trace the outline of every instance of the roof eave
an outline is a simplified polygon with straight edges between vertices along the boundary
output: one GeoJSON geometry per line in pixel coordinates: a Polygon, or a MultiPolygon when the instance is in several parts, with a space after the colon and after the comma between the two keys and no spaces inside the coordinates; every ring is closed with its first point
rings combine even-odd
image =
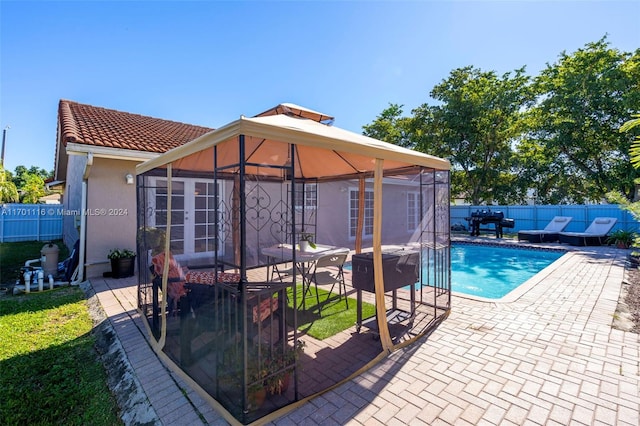
{"type": "Polygon", "coordinates": [[[127,149],[104,147],[74,143],[67,143],[66,150],[67,155],[83,155],[91,152],[95,157],[122,160],[144,162],[162,155],[159,153],[127,149]]]}

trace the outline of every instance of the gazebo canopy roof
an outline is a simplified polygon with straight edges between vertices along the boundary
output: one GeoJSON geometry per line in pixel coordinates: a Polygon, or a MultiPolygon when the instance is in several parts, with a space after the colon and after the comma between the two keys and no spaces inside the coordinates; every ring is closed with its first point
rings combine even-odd
{"type": "Polygon", "coordinates": [[[252,118],[243,117],[197,138],[158,157],[136,166],[138,174],[172,163],[173,169],[187,170],[195,172],[210,172],[214,170],[214,146],[218,151],[218,167],[222,167],[239,164],[238,136],[245,135],[246,174],[280,178],[282,171],[272,166],[284,166],[291,162],[289,144],[295,145],[295,178],[310,179],[333,179],[361,174],[373,173],[376,159],[384,159],[384,171],[410,169],[418,166],[441,170],[450,170],[450,164],[447,160],[401,147],[319,122],[321,120],[332,120],[330,116],[290,104],[283,104],[252,118]]]}

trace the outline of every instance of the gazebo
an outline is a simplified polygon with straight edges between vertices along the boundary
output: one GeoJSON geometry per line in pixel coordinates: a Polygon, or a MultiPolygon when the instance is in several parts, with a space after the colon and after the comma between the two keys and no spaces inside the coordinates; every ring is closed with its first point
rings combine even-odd
{"type": "Polygon", "coordinates": [[[315,396],[358,374],[395,350],[431,332],[450,312],[449,161],[334,127],[333,117],[292,104],[282,104],[251,118],[241,118],[137,167],[138,231],[138,302],[155,350],[232,423],[265,422],[296,402],[315,396]],[[347,253],[347,262],[338,267],[346,281],[347,295],[324,295],[321,303],[314,276],[310,274],[320,256],[347,253]],[[320,319],[332,321],[322,306],[335,303],[357,313],[353,326],[325,340],[309,336],[304,325],[320,319]],[[317,248],[303,251],[300,237],[310,235],[317,248]],[[363,313],[366,302],[376,307],[367,319],[363,313]]]}

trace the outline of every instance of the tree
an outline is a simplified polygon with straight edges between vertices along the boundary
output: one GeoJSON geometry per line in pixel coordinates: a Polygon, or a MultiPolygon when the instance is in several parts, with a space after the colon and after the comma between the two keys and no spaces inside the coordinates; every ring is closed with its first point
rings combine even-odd
{"type": "Polygon", "coordinates": [[[543,200],[573,202],[600,201],[609,191],[617,190],[629,197],[634,194],[634,180],[638,175],[631,165],[628,155],[632,137],[617,132],[626,117],[634,113],[640,104],[640,49],[633,54],[621,52],[610,47],[605,37],[597,42],[588,44],[571,55],[563,52],[556,64],[548,65],[535,80],[535,87],[540,96],[538,104],[530,112],[530,139],[539,145],[530,144],[530,152],[542,152],[541,156],[547,160],[532,183],[543,200]]]}
{"type": "MultiPolygon", "coordinates": [[[[562,169],[556,161],[557,155],[551,154],[531,133],[526,131],[516,147],[517,164],[514,171],[517,177],[517,186],[528,193],[536,202],[546,204],[561,204],[572,198],[573,189],[575,185],[569,177],[565,176],[562,169]]],[[[527,125],[532,120],[525,120],[525,129],[527,125]]]]}
{"type": "MultiPolygon", "coordinates": [[[[636,135],[634,140],[631,146],[630,153],[630,158],[632,166],[637,169],[640,168],[640,135],[636,135]]],[[[620,132],[628,132],[636,127],[640,128],[640,114],[636,114],[632,117],[636,117],[624,123],[620,128],[620,132]]]]}
{"type": "Polygon", "coordinates": [[[53,171],[48,172],[44,169],[36,166],[33,166],[28,169],[22,165],[18,165],[14,170],[14,174],[13,181],[16,187],[20,190],[25,184],[27,180],[29,175],[35,175],[40,177],[44,180],[50,179],[53,175],[53,171]]]}
{"type": "Polygon", "coordinates": [[[522,202],[531,194],[541,203],[583,203],[587,201],[601,201],[610,190],[618,190],[630,199],[635,191],[635,181],[640,172],[632,167],[628,157],[633,135],[617,132],[625,118],[637,112],[640,101],[640,48],[634,53],[624,53],[609,47],[606,37],[571,54],[563,52],[556,64],[548,65],[534,80],[524,74],[524,67],[499,77],[493,72],[484,72],[471,66],[456,69],[429,93],[438,105],[424,104],[413,110],[411,117],[402,117],[402,106],[392,104],[369,125],[364,127],[365,134],[402,146],[449,159],[452,165],[451,185],[453,195],[462,195],[473,204],[522,202]]]}
{"type": "Polygon", "coordinates": [[[452,193],[462,195],[473,204],[498,202],[505,203],[521,200],[524,196],[523,190],[517,187],[514,173],[515,159],[512,146],[522,132],[523,111],[533,102],[533,94],[530,89],[530,78],[524,74],[524,67],[498,77],[494,71],[487,72],[469,66],[453,70],[449,77],[431,91],[431,97],[440,102],[438,106],[423,105],[413,111],[412,134],[417,150],[447,158],[452,162],[452,193]]]}
{"type": "Polygon", "coordinates": [[[45,169],[33,166],[28,169],[24,165],[19,165],[14,170],[14,176],[11,176],[11,172],[6,172],[17,191],[16,201],[17,203],[18,197],[22,203],[37,203],[40,197],[46,195],[44,182],[53,176],[53,171],[47,172],[45,169]]]}
{"type": "Polygon", "coordinates": [[[11,174],[6,171],[0,163],[0,203],[15,203],[19,201],[18,193],[17,189],[14,183],[6,176],[11,174]]]}
{"type": "MultiPolygon", "coordinates": [[[[630,212],[635,219],[640,221],[640,201],[631,202],[618,191],[612,191],[607,194],[607,197],[611,202],[619,204],[625,209],[630,212]]],[[[633,167],[637,169],[640,168],[640,136],[636,134],[634,141],[631,146],[630,153],[630,160],[633,167]]],[[[637,127],[640,128],[640,114],[634,114],[635,118],[628,121],[623,124],[619,130],[623,133],[628,132],[637,127]]],[[[638,178],[635,183],[640,183],[638,178]]],[[[636,247],[638,242],[637,240],[635,243],[636,247]]]]}
{"type": "Polygon", "coordinates": [[[372,124],[363,126],[363,134],[367,136],[408,148],[414,148],[415,141],[413,141],[410,134],[411,130],[411,118],[406,117],[402,117],[402,105],[392,104],[381,113],[372,124]]]}
{"type": "Polygon", "coordinates": [[[27,204],[37,203],[40,197],[45,195],[44,185],[44,181],[42,177],[36,174],[29,173],[25,177],[25,181],[21,189],[21,202],[27,204]]]}

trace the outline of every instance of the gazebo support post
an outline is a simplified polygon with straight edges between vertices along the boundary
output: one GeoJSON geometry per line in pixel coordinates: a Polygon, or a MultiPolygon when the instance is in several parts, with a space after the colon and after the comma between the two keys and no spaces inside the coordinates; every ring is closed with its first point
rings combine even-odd
{"type": "Polygon", "coordinates": [[[374,202],[373,225],[373,253],[374,275],[375,302],[379,334],[383,352],[393,352],[393,343],[390,337],[386,315],[385,296],[381,245],[382,241],[381,235],[382,229],[382,190],[383,168],[384,160],[377,158],[375,161],[374,186],[374,202]]]}

